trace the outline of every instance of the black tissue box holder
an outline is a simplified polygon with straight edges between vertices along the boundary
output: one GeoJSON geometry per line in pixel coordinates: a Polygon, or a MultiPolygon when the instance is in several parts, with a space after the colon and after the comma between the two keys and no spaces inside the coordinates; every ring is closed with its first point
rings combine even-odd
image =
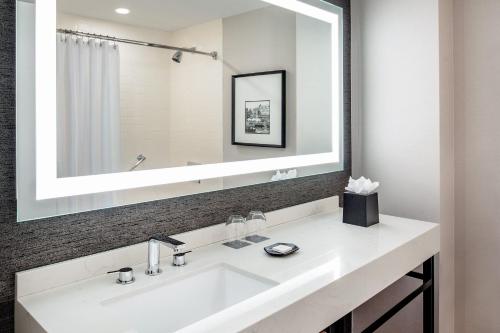
{"type": "Polygon", "coordinates": [[[373,225],[379,223],[378,194],[379,193],[374,193],[366,195],[348,192],[344,192],[343,199],[343,223],[364,227],[368,227],[373,225]]]}

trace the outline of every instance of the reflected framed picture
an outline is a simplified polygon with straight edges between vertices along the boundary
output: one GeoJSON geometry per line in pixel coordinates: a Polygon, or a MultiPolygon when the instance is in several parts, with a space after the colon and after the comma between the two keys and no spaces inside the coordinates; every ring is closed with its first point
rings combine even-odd
{"type": "Polygon", "coordinates": [[[271,71],[236,75],[232,76],[232,145],[238,145],[277,148],[286,148],[286,70],[277,70],[271,71]]]}

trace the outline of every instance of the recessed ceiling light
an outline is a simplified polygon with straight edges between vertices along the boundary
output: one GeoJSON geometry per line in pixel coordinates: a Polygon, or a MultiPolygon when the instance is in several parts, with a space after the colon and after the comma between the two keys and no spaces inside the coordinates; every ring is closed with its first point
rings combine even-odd
{"type": "Polygon", "coordinates": [[[119,8],[115,9],[115,12],[122,15],[126,15],[130,13],[130,10],[126,8],[119,8]]]}

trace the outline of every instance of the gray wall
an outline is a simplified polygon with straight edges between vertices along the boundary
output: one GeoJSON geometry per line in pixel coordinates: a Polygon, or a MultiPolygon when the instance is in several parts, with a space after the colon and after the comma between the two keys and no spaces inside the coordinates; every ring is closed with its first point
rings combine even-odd
{"type": "Polygon", "coordinates": [[[499,263],[500,243],[500,175],[499,171],[500,159],[499,141],[500,103],[500,1],[492,0],[455,0],[454,28],[455,84],[455,140],[456,172],[455,176],[456,218],[456,332],[500,332],[500,267],[499,263]]]}
{"type": "MultiPolygon", "coordinates": [[[[342,193],[350,170],[350,90],[346,89],[344,99],[345,103],[344,130],[345,171],[275,183],[247,187],[109,209],[57,217],[16,224],[15,136],[15,0],[0,0],[0,157],[0,240],[0,332],[13,332],[14,276],[15,272],[145,241],[152,235],[159,233],[173,234],[224,222],[227,216],[232,213],[246,213],[251,209],[274,210],[342,193]]],[[[332,2],[346,6],[345,14],[345,86],[350,88],[350,68],[349,1],[332,0],[332,2]]]]}
{"type": "Polygon", "coordinates": [[[453,0],[439,0],[439,49],[440,67],[439,71],[440,79],[440,222],[440,234],[439,275],[439,333],[451,333],[455,332],[455,219],[455,178],[454,174],[455,166],[454,139],[454,93],[453,28],[453,0]]]}
{"type": "MultiPolygon", "coordinates": [[[[437,222],[440,216],[440,144],[439,53],[438,0],[353,0],[353,12],[356,22],[353,26],[353,66],[358,71],[353,78],[353,97],[356,107],[353,112],[357,118],[353,132],[357,144],[354,148],[356,160],[353,168],[355,176],[364,175],[382,183],[379,191],[381,212],[386,214],[437,222]]],[[[403,279],[357,310],[354,315],[355,331],[359,331],[384,311],[418,286],[419,282],[409,278],[403,279]]],[[[421,332],[421,298],[418,298],[384,326],[379,332],[421,332]]]]}

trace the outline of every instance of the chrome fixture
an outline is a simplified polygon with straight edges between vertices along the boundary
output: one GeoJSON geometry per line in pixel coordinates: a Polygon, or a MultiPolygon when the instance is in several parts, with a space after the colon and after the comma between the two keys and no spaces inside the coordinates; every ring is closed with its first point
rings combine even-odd
{"type": "Polygon", "coordinates": [[[135,40],[121,38],[104,35],[83,32],[66,29],[57,29],[58,34],[59,33],[78,36],[91,38],[129,44],[151,47],[158,48],[167,49],[177,51],[203,55],[209,56],[216,60],[217,60],[217,51],[209,52],[197,51],[196,49],[179,47],[162,44],[153,43],[135,40]]]}
{"type": "MultiPolygon", "coordinates": [[[[176,51],[172,57],[172,60],[177,63],[181,63],[183,54],[183,51],[176,51]]],[[[193,48],[189,48],[189,50],[194,51],[196,51],[196,47],[191,47],[193,48]]]]}
{"type": "Polygon", "coordinates": [[[185,252],[177,253],[173,254],[173,265],[176,266],[184,266],[186,263],[185,258],[185,254],[189,253],[192,251],[187,251],[185,252]]]}
{"type": "Polygon", "coordinates": [[[146,158],[143,154],[139,154],[136,158],[137,161],[136,162],[129,170],[129,171],[133,171],[146,160],[146,158]]]}
{"type": "Polygon", "coordinates": [[[181,63],[183,53],[181,52],[183,51],[176,51],[172,57],[172,60],[177,63],[181,63]]]}
{"type": "Polygon", "coordinates": [[[170,248],[174,251],[173,258],[173,266],[181,266],[185,265],[185,260],[184,255],[192,251],[182,252],[185,243],[182,242],[167,236],[160,236],[152,236],[148,243],[148,266],[146,270],[146,275],[157,275],[162,272],[159,266],[160,262],[160,243],[165,245],[170,248]]]}
{"type": "Polygon", "coordinates": [[[116,281],[117,284],[129,284],[134,282],[135,278],[133,273],[133,269],[129,267],[125,267],[118,270],[107,272],[108,274],[115,273],[119,273],[118,279],[116,281]]]}

